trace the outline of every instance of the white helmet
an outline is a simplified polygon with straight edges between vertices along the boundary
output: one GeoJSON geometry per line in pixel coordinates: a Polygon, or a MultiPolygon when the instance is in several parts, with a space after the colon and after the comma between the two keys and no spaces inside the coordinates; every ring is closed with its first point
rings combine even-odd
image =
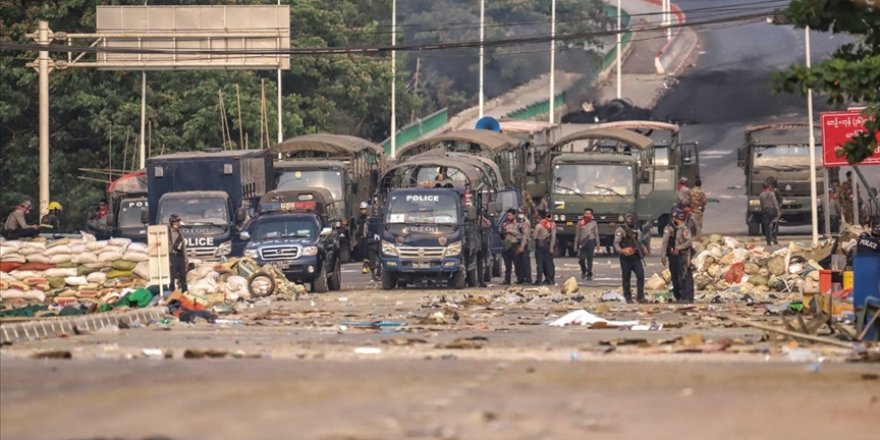
{"type": "Polygon", "coordinates": [[[367,209],[369,208],[369,204],[365,201],[364,201],[360,203],[359,208],[362,209],[367,209]]]}

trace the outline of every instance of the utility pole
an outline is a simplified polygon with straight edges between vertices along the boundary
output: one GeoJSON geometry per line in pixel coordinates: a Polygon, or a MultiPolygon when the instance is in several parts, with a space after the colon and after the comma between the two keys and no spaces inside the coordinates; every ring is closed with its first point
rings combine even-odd
{"type": "MultiPolygon", "coordinates": [[[[282,114],[282,75],[281,66],[279,62],[279,67],[277,70],[277,142],[279,143],[283,142],[282,114]]],[[[281,6],[281,0],[278,0],[276,5],[281,6]]],[[[280,159],[280,153],[279,156],[280,159]]]]}
{"type": "MultiPolygon", "coordinates": [[[[390,153],[391,159],[396,159],[396,72],[396,50],[392,49],[392,59],[391,98],[390,145],[391,149],[390,153]]],[[[396,46],[396,0],[392,0],[392,48],[396,46]]]]}
{"type": "MultiPolygon", "coordinates": [[[[139,153],[139,168],[145,168],[146,152],[145,130],[146,98],[146,71],[142,71],[141,98],[140,130],[139,153]]],[[[147,6],[147,0],[144,1],[144,6],[147,6]]]]}
{"type": "MultiPolygon", "coordinates": [[[[50,69],[54,66],[54,62],[50,59],[48,50],[40,51],[35,65],[38,71],[39,108],[39,210],[41,215],[47,212],[50,195],[49,186],[49,77],[50,69]]],[[[52,42],[53,32],[49,29],[48,20],[39,20],[37,33],[30,35],[37,44],[47,46],[52,42]]],[[[35,64],[29,64],[32,68],[35,64]]]]}
{"type": "Polygon", "coordinates": [[[622,95],[622,67],[621,44],[622,40],[621,17],[621,0],[617,0],[617,24],[616,47],[616,62],[617,66],[616,91],[616,95],[617,99],[621,99],[622,95]]]}
{"type": "MultiPolygon", "coordinates": [[[[818,243],[818,220],[817,197],[817,187],[815,137],[813,123],[813,93],[812,88],[808,88],[808,95],[807,103],[808,115],[809,139],[810,184],[811,204],[811,219],[812,241],[814,245],[818,243]]],[[[805,38],[806,66],[808,70],[811,68],[810,27],[806,26],[804,31],[805,38]]],[[[829,209],[826,204],[825,209],[829,209]]],[[[857,211],[857,206],[854,205],[857,211]]]]}
{"type": "Polygon", "coordinates": [[[479,70],[479,119],[484,116],[484,44],[485,10],[485,0],[480,0],[480,34],[479,63],[480,63],[479,70]]]}
{"type": "Polygon", "coordinates": [[[555,50],[556,18],[556,0],[552,0],[551,5],[551,30],[550,53],[550,68],[549,101],[549,121],[552,125],[554,121],[555,87],[555,50]]]}

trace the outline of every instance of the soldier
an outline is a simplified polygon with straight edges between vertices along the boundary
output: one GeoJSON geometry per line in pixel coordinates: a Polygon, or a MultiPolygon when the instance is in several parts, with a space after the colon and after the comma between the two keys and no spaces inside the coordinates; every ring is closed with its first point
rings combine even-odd
{"type": "Polygon", "coordinates": [[[592,220],[593,212],[591,208],[585,208],[582,219],[578,223],[574,243],[574,249],[578,256],[578,260],[581,271],[582,279],[592,280],[593,274],[593,262],[594,254],[598,241],[598,228],[597,223],[592,220]]]}
{"type": "Polygon", "coordinates": [[[499,228],[503,243],[503,251],[502,255],[505,267],[505,272],[504,279],[502,284],[507,285],[511,284],[511,273],[515,262],[526,245],[526,237],[522,235],[520,226],[517,222],[516,217],[517,211],[513,208],[509,208],[506,213],[506,217],[499,228]]]}
{"type": "Polygon", "coordinates": [[[829,207],[830,229],[831,233],[835,233],[839,232],[840,221],[841,215],[841,205],[836,191],[833,187],[829,189],[829,207]]]}
{"type": "Polygon", "coordinates": [[[842,210],[843,221],[849,224],[853,224],[854,219],[853,196],[853,192],[852,171],[846,171],[846,180],[841,184],[839,198],[842,210]]]}
{"type": "Polygon", "coordinates": [[[181,218],[176,214],[169,215],[169,223],[170,227],[169,234],[169,240],[170,244],[169,251],[170,273],[170,289],[174,291],[176,282],[181,292],[187,292],[187,267],[186,240],[180,228],[181,222],[181,218]]]}
{"type": "Polygon", "coordinates": [[[689,192],[690,206],[692,210],[692,217],[697,229],[698,230],[694,236],[699,242],[702,231],[703,221],[703,217],[708,200],[706,195],[701,186],[702,182],[701,179],[697,178],[694,183],[694,187],[689,192]]]}
{"type": "Polygon", "coordinates": [[[687,302],[692,303],[694,298],[693,283],[693,277],[690,266],[692,239],[691,231],[685,224],[686,213],[679,209],[674,209],[672,215],[673,222],[665,227],[661,247],[663,254],[661,261],[663,265],[669,267],[673,285],[673,293],[677,302],[687,302]]]}
{"type": "Polygon", "coordinates": [[[631,287],[632,272],[636,274],[637,290],[637,302],[645,302],[644,289],[645,282],[644,273],[644,258],[649,254],[649,250],[642,245],[642,239],[636,212],[630,212],[625,215],[625,223],[616,229],[613,244],[615,250],[619,255],[622,277],[624,296],[628,304],[632,302],[631,287]]]}
{"type": "Polygon", "coordinates": [[[690,206],[690,190],[688,186],[688,177],[680,177],[679,183],[677,191],[678,197],[678,204],[685,206],[690,206]]]}
{"type": "Polygon", "coordinates": [[[531,265],[530,252],[533,245],[530,241],[531,235],[531,224],[528,218],[528,210],[524,207],[520,207],[516,220],[523,238],[524,244],[519,252],[516,260],[517,284],[531,284],[531,265]]]}
{"type": "Polygon", "coordinates": [[[859,235],[856,247],[856,254],[880,253],[880,223],[874,223],[870,231],[871,232],[865,232],[859,235]]]}
{"type": "Polygon", "coordinates": [[[368,211],[369,205],[365,200],[359,204],[359,215],[355,221],[355,231],[354,235],[356,239],[357,252],[362,260],[362,273],[366,274],[371,271],[370,253],[368,241],[368,211]]]}
{"type": "Polygon", "coordinates": [[[542,275],[547,285],[555,285],[555,265],[553,259],[556,243],[556,229],[550,213],[542,209],[538,214],[543,218],[536,225],[532,233],[532,237],[535,243],[536,277],[534,284],[538,285],[542,284],[542,275]]]}
{"type": "Polygon", "coordinates": [[[778,240],[776,236],[776,225],[781,215],[778,201],[770,182],[765,181],[762,192],[759,196],[761,211],[761,217],[762,227],[765,237],[768,246],[772,244],[778,244],[778,240]]]}
{"type": "Polygon", "coordinates": [[[21,238],[32,238],[39,235],[39,225],[31,225],[27,223],[26,216],[32,209],[32,202],[29,200],[23,200],[7,218],[3,231],[3,236],[10,240],[15,240],[21,238]]]}
{"type": "Polygon", "coordinates": [[[43,216],[40,221],[40,228],[51,230],[52,233],[61,233],[61,215],[63,208],[61,204],[57,201],[53,201],[48,204],[48,213],[43,216]]]}

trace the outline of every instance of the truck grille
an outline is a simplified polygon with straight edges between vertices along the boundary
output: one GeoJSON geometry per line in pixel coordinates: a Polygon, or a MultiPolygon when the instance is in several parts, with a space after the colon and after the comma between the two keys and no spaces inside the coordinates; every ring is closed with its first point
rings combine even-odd
{"type": "Polygon", "coordinates": [[[398,247],[400,258],[411,259],[440,258],[442,258],[445,248],[443,247],[398,247]]]}
{"type": "Polygon", "coordinates": [[[191,247],[187,249],[187,253],[199,259],[204,260],[214,260],[214,252],[216,249],[216,247],[191,247]]]}
{"type": "Polygon", "coordinates": [[[300,251],[300,247],[269,247],[267,248],[260,249],[260,255],[262,260],[266,261],[289,260],[298,258],[300,251]]]}

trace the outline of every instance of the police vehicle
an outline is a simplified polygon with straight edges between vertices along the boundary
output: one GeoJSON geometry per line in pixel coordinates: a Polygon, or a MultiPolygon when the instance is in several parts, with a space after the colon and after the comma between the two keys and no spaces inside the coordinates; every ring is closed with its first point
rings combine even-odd
{"type": "Polygon", "coordinates": [[[251,220],[240,235],[241,240],[247,241],[242,254],[255,260],[261,265],[269,264],[279,269],[289,280],[303,284],[310,283],[312,292],[324,292],[341,289],[341,271],[339,255],[339,237],[332,225],[336,218],[332,195],[324,188],[304,188],[296,190],[276,190],[268,193],[260,199],[259,215],[251,220]]]}

